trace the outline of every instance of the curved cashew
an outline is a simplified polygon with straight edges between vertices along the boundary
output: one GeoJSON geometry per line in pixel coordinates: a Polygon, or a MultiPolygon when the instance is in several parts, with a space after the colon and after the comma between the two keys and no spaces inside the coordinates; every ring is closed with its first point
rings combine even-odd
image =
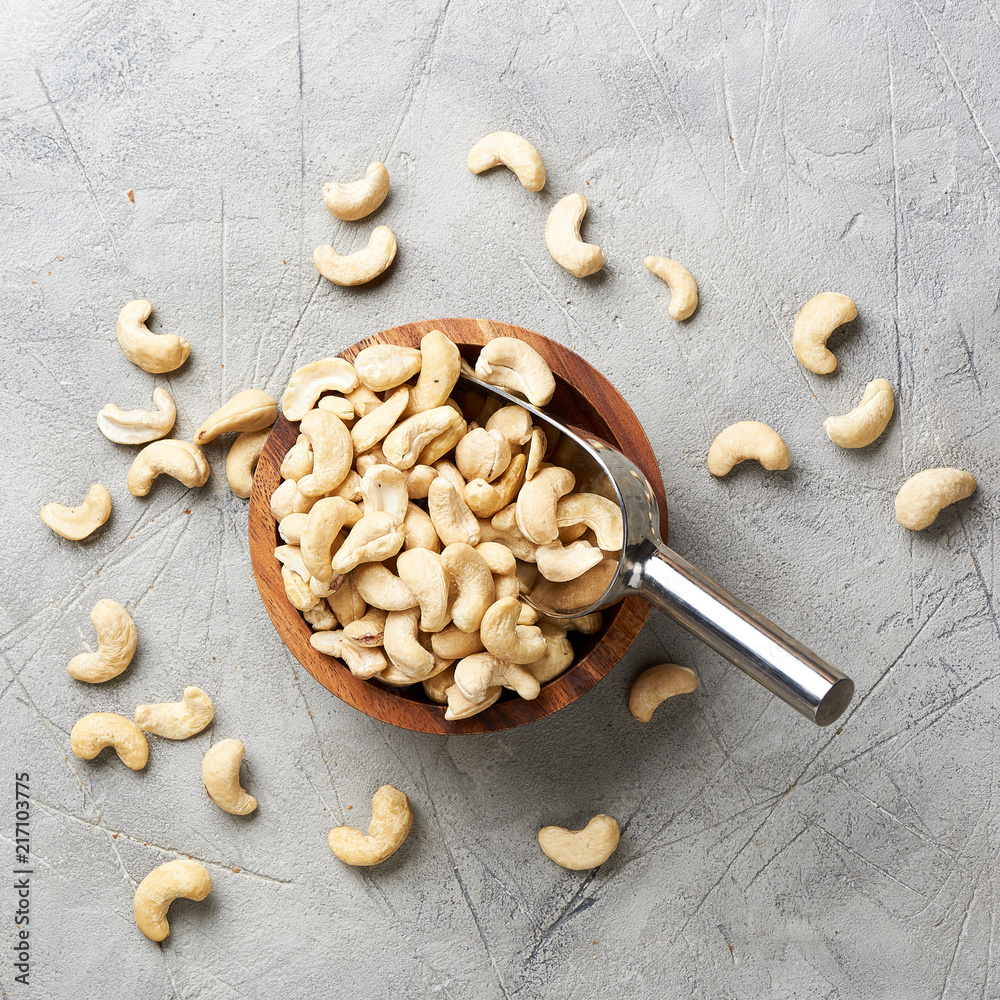
{"type": "Polygon", "coordinates": [[[591,545],[588,541],[578,540],[564,547],[559,541],[538,547],[535,554],[537,567],[542,576],[552,582],[566,582],[578,578],[602,561],[604,557],[601,549],[591,545]]]}
{"type": "Polygon", "coordinates": [[[382,450],[386,461],[402,470],[410,469],[417,463],[423,449],[444,433],[460,425],[464,428],[464,419],[449,406],[438,406],[415,414],[400,422],[382,441],[382,450]]]}
{"type": "Polygon", "coordinates": [[[593,274],[603,267],[606,259],[600,246],[583,242],[580,235],[580,227],[588,206],[587,198],[577,193],[568,195],[559,200],[550,212],[546,224],[545,237],[549,253],[555,261],[572,274],[581,278],[593,274]]]}
{"type": "Polygon", "coordinates": [[[503,475],[492,484],[480,479],[473,480],[467,484],[464,494],[465,499],[471,510],[480,518],[490,518],[513,502],[524,482],[527,459],[522,453],[514,456],[503,475]]]}
{"type": "Polygon", "coordinates": [[[361,350],[354,360],[354,365],[362,384],[375,392],[382,392],[395,388],[419,373],[422,363],[422,355],[419,349],[392,344],[375,344],[361,350]]]}
{"type": "Polygon", "coordinates": [[[542,406],[550,402],[555,390],[555,381],[550,368],[540,354],[523,341],[509,337],[499,337],[492,340],[483,347],[477,360],[475,370],[476,375],[485,382],[524,395],[533,405],[542,406]]]}
{"type": "Polygon", "coordinates": [[[295,442],[285,455],[280,466],[280,473],[283,479],[297,480],[311,473],[313,466],[312,446],[305,434],[299,434],[295,442]]]}
{"type": "Polygon", "coordinates": [[[541,849],[549,858],[562,867],[571,870],[587,870],[595,868],[607,861],[617,848],[620,840],[620,831],[618,822],[606,814],[598,814],[581,830],[573,831],[557,826],[545,826],[538,832],[538,839],[541,849]]]}
{"type": "Polygon", "coordinates": [[[484,541],[475,547],[475,551],[483,558],[492,574],[496,601],[506,597],[520,598],[520,586],[516,560],[511,550],[504,544],[494,541],[484,541]]]}
{"type": "Polygon", "coordinates": [[[351,530],[342,546],[332,559],[333,573],[347,573],[361,563],[380,562],[398,553],[402,547],[405,536],[405,530],[401,521],[391,514],[381,511],[376,511],[362,517],[351,530]]]}
{"type": "Polygon", "coordinates": [[[346,394],[346,398],[351,402],[357,416],[361,417],[365,416],[374,409],[382,404],[382,399],[366,386],[359,384],[356,388],[346,394]]]}
{"type": "Polygon", "coordinates": [[[527,444],[531,439],[533,428],[531,416],[523,407],[512,405],[507,405],[493,412],[488,418],[485,424],[487,431],[499,430],[508,441],[513,454],[515,449],[527,444]]]}
{"type": "Polygon", "coordinates": [[[138,929],[152,941],[161,942],[169,936],[170,930],[166,915],[172,901],[178,897],[199,901],[205,899],[212,889],[212,881],[207,869],[194,861],[178,859],[161,865],[148,874],[140,883],[134,895],[134,917],[138,929]]]}
{"type": "Polygon", "coordinates": [[[405,477],[401,471],[390,465],[376,465],[369,469],[362,480],[361,487],[365,515],[378,511],[382,511],[396,518],[402,524],[407,514],[408,498],[405,477]]]}
{"type": "Polygon", "coordinates": [[[498,685],[488,691],[485,698],[478,702],[470,702],[461,691],[457,684],[454,684],[446,690],[448,708],[445,714],[445,719],[449,721],[455,721],[471,717],[491,707],[499,698],[503,690],[502,686],[498,685]]]}
{"type": "Polygon", "coordinates": [[[372,231],[367,247],[348,255],[339,255],[330,244],[317,247],[314,253],[314,264],[321,275],[333,283],[342,286],[354,286],[368,282],[384,272],[392,263],[397,251],[397,243],[394,235],[389,227],[382,225],[372,231]]]}
{"type": "Polygon", "coordinates": [[[439,330],[432,330],[421,339],[421,365],[417,381],[411,393],[406,414],[411,415],[442,406],[450,395],[460,374],[461,357],[457,346],[439,330]]]}
{"type": "Polygon", "coordinates": [[[837,359],[826,347],[826,342],[836,328],[855,319],[857,315],[857,308],[853,299],[840,293],[824,292],[813,297],[799,311],[793,327],[793,348],[800,363],[809,370],[818,374],[829,374],[837,368],[837,359]]]}
{"type": "Polygon", "coordinates": [[[308,577],[304,577],[284,564],[281,568],[281,575],[286,596],[293,607],[302,612],[314,609],[320,603],[320,598],[312,592],[308,577]]]}
{"type": "Polygon", "coordinates": [[[408,502],[404,519],[404,528],[405,534],[404,549],[427,549],[434,553],[440,552],[440,541],[429,515],[423,510],[411,502],[408,502]]]}
{"type": "Polygon", "coordinates": [[[135,720],[140,729],[161,737],[178,740],[185,739],[198,734],[208,726],[214,715],[214,706],[206,692],[195,686],[186,686],[183,691],[183,698],[181,702],[138,705],[135,710],[135,720]]]}
{"type": "Polygon", "coordinates": [[[879,378],[869,382],[858,406],[845,415],[826,418],[823,424],[824,429],[832,442],[844,448],[858,448],[867,446],[876,440],[884,431],[894,411],[894,399],[891,385],[887,380],[879,378]]]}
{"type": "Polygon", "coordinates": [[[374,409],[355,423],[350,432],[355,452],[359,454],[370,450],[383,440],[392,429],[405,408],[409,397],[409,390],[405,385],[395,391],[382,405],[374,409]]]}
{"type": "Polygon", "coordinates": [[[464,658],[455,665],[455,684],[466,699],[473,703],[480,703],[487,697],[490,690],[497,685],[508,687],[514,690],[525,700],[532,700],[538,697],[540,689],[539,682],[527,668],[504,660],[488,652],[482,652],[464,658]]]}
{"type": "Polygon", "coordinates": [[[439,476],[431,485],[427,496],[428,512],[434,527],[442,542],[446,545],[456,542],[465,542],[471,545],[479,544],[481,537],[481,530],[477,520],[462,496],[451,482],[439,476]]]}
{"type": "Polygon", "coordinates": [[[277,402],[263,390],[248,389],[238,393],[205,420],[194,436],[193,443],[200,446],[209,443],[224,433],[233,432],[257,431],[271,426],[277,417],[277,402]]]}
{"type": "Polygon", "coordinates": [[[329,584],[333,578],[333,547],[339,534],[345,526],[353,528],[362,518],[362,514],[355,504],[337,497],[319,499],[309,513],[300,541],[301,557],[308,574],[324,584],[329,584]]]}
{"type": "Polygon", "coordinates": [[[790,467],[790,456],[783,440],[769,425],[756,421],[741,421],[727,427],[715,438],[708,452],[707,464],[710,474],[720,477],[727,475],[734,466],[748,459],[756,459],[766,470],[784,470],[790,467]]]}
{"type": "Polygon", "coordinates": [[[645,267],[668,285],[671,291],[671,299],[669,307],[670,316],[677,321],[685,320],[692,315],[698,305],[698,288],[694,277],[683,265],[672,259],[656,256],[646,256],[643,262],[645,267]]]}
{"type": "Polygon", "coordinates": [[[574,651],[570,642],[566,637],[565,629],[556,625],[542,624],[540,626],[546,646],[544,656],[528,664],[527,668],[540,684],[547,683],[559,676],[573,663],[574,651]]]}
{"type": "Polygon", "coordinates": [[[130,361],[147,372],[156,374],[173,371],[181,366],[189,357],[191,348],[186,340],[174,334],[157,335],[150,332],[145,324],[152,311],[152,305],[146,300],[133,300],[123,307],[117,321],[117,338],[123,352],[130,361]]]}
{"type": "Polygon", "coordinates": [[[287,545],[300,546],[302,534],[308,521],[309,513],[289,513],[278,522],[278,531],[281,538],[287,545]]]}
{"type": "MultiPolygon", "coordinates": [[[[465,434],[459,442],[456,449],[456,463],[465,479],[483,479],[490,483],[500,476],[510,464],[511,454],[509,442],[500,430],[489,431],[481,426],[465,434]]],[[[465,481],[461,486],[464,493],[465,481]]]]}
{"type": "Polygon", "coordinates": [[[408,494],[411,499],[425,499],[431,483],[437,477],[438,473],[433,467],[424,465],[415,465],[409,469],[403,470],[407,486],[408,494]]]}
{"type": "Polygon", "coordinates": [[[324,409],[328,409],[346,423],[353,422],[356,416],[353,404],[350,400],[343,396],[335,395],[323,396],[317,403],[316,406],[324,409]]]}
{"type": "Polygon", "coordinates": [[[300,423],[300,430],[309,440],[313,453],[313,471],[297,482],[298,492],[307,497],[317,497],[331,492],[343,483],[350,469],[354,454],[350,430],[333,412],[322,409],[311,409],[303,416],[300,423]]]}
{"type": "Polygon", "coordinates": [[[127,476],[127,486],[133,496],[140,497],[148,495],[154,479],[162,474],[167,474],[189,488],[205,486],[210,474],[210,467],[200,448],[185,441],[170,439],[156,441],[143,448],[133,461],[127,476]]]}
{"type": "Polygon", "coordinates": [[[332,391],[348,394],[357,389],[360,381],[353,365],[343,359],[334,357],[322,359],[302,366],[293,373],[283,394],[281,404],[283,414],[288,421],[299,421],[314,406],[323,392],[332,391]]]}
{"type": "Polygon", "coordinates": [[[633,682],[629,697],[629,710],[636,720],[643,723],[648,723],[657,707],[664,701],[676,695],[692,692],[697,688],[697,677],[691,668],[669,663],[649,667],[633,682]]]}
{"type": "Polygon", "coordinates": [[[226,739],[211,747],[204,756],[202,764],[202,777],[205,790],[214,803],[228,813],[235,815],[247,815],[257,808],[257,800],[240,785],[240,769],[245,751],[244,743],[237,739],[226,739]]]}
{"type": "Polygon", "coordinates": [[[444,659],[456,660],[485,650],[478,631],[472,632],[464,632],[454,625],[450,625],[442,630],[431,635],[431,642],[432,648],[436,655],[444,659]]]}
{"type": "Polygon", "coordinates": [[[419,620],[421,613],[418,607],[401,611],[389,612],[385,621],[383,646],[390,661],[413,681],[422,681],[433,674],[436,658],[430,649],[424,647],[419,640],[419,620]]]}
{"type": "Polygon", "coordinates": [[[226,475],[231,491],[235,496],[245,499],[249,497],[252,490],[253,477],[269,433],[269,427],[256,431],[248,431],[239,435],[230,447],[226,462],[226,475]]]}
{"type": "Polygon", "coordinates": [[[352,623],[365,616],[367,609],[367,604],[364,598],[360,593],[355,582],[355,572],[346,576],[343,584],[332,594],[326,598],[327,603],[339,621],[345,628],[352,623]]]}
{"type": "Polygon", "coordinates": [[[545,186],[546,172],[543,162],[536,148],[520,135],[507,131],[499,131],[485,136],[473,145],[469,152],[467,160],[468,169],[475,175],[502,164],[513,171],[524,188],[534,192],[541,191],[545,186]]]}
{"type": "Polygon", "coordinates": [[[383,647],[385,623],[387,619],[388,612],[372,607],[362,616],[344,627],[344,634],[357,645],[365,647],[383,647]]]}
{"type": "Polygon", "coordinates": [[[98,648],[96,652],[81,653],[70,659],[67,669],[72,678],[90,683],[101,683],[120,675],[129,666],[137,645],[137,632],[133,621],[127,610],[118,602],[106,599],[98,602],[92,610],[90,617],[97,634],[98,648]]]}
{"type": "Polygon", "coordinates": [[[444,705],[448,703],[447,691],[454,683],[454,666],[448,666],[445,670],[422,682],[423,689],[427,698],[433,702],[444,705]]]}
{"type": "Polygon", "coordinates": [[[150,411],[139,409],[124,411],[114,404],[107,404],[99,412],[97,418],[98,426],[104,436],[115,443],[134,445],[146,443],[163,437],[172,430],[176,417],[176,407],[168,391],[162,388],[156,388],[153,392],[153,400],[156,410],[150,411]]]}
{"type": "Polygon", "coordinates": [[[40,517],[49,528],[62,537],[71,540],[81,540],[87,537],[106,522],[111,513],[112,501],[109,493],[103,485],[94,483],[82,504],[77,507],[68,507],[54,502],[46,504],[40,509],[40,517]]]}
{"type": "Polygon", "coordinates": [[[337,628],[338,620],[325,600],[320,600],[315,607],[302,612],[303,616],[314,631],[329,631],[337,628]]]}
{"type": "Polygon", "coordinates": [[[284,479],[272,494],[269,503],[272,516],[276,522],[280,522],[290,514],[300,512],[294,510],[295,501],[298,495],[296,482],[291,479],[284,479]]]}
{"type": "Polygon", "coordinates": [[[561,498],[573,490],[576,480],[572,472],[560,467],[552,466],[539,471],[532,480],[524,484],[519,493],[516,505],[516,523],[518,529],[524,537],[538,545],[547,545],[558,540],[557,506],[561,498]]]}
{"type": "MultiPolygon", "coordinates": [[[[454,416],[445,430],[430,441],[421,451],[417,458],[417,464],[436,467],[444,455],[453,449],[467,432],[467,425],[461,412],[453,401],[449,400],[445,403],[453,412],[454,416]]],[[[449,463],[456,474],[456,480],[460,474],[455,466],[449,463]]]]}
{"type": "Polygon", "coordinates": [[[325,184],[323,188],[324,203],[331,214],[342,220],[355,221],[370,215],[381,205],[388,193],[390,184],[388,171],[382,162],[374,161],[368,165],[364,178],[351,182],[333,182],[325,184]]]}
{"type": "Polygon", "coordinates": [[[480,627],[480,637],[487,651],[499,658],[515,664],[526,664],[541,658],[545,652],[545,641],[538,626],[517,624],[521,610],[521,603],[514,597],[500,599],[489,607],[483,616],[480,627]]]}
{"type": "Polygon", "coordinates": [[[453,622],[460,629],[466,632],[473,632],[479,629],[484,615],[495,601],[495,587],[490,569],[483,556],[466,542],[456,542],[447,545],[441,556],[441,563],[455,585],[456,593],[450,611],[453,622]]]}
{"type": "Polygon", "coordinates": [[[397,850],[405,840],[412,826],[413,816],[407,795],[390,785],[383,785],[376,792],[372,800],[372,817],[367,837],[351,827],[343,826],[332,829],[328,836],[328,843],[331,850],[342,862],[353,866],[371,866],[383,862],[397,850]]]}
{"type": "Polygon", "coordinates": [[[388,666],[388,662],[381,648],[358,644],[344,631],[321,631],[313,634],[310,638],[310,644],[319,651],[327,655],[337,657],[345,663],[353,675],[362,679],[368,679],[378,674],[388,666]]]}
{"type": "Polygon", "coordinates": [[[466,479],[455,464],[447,460],[442,460],[435,461],[432,466],[438,475],[448,480],[456,489],[459,493],[463,493],[466,485],[466,479]]]}
{"type": "Polygon", "coordinates": [[[541,427],[535,427],[532,431],[529,449],[527,453],[527,462],[525,472],[525,480],[531,480],[540,469],[548,446],[547,435],[541,427]]]}
{"type": "Polygon", "coordinates": [[[420,628],[427,633],[440,632],[449,621],[449,577],[440,555],[426,548],[412,548],[399,553],[396,564],[396,570],[400,578],[417,600],[420,611],[420,628]]]}
{"type": "Polygon", "coordinates": [[[143,734],[131,720],[114,713],[98,712],[86,715],[77,721],[70,733],[70,745],[75,756],[82,759],[94,759],[106,746],[112,746],[124,764],[132,770],[142,770],[148,761],[148,744],[143,734]]]}
{"type": "Polygon", "coordinates": [[[401,610],[418,606],[418,601],[401,579],[380,563],[360,563],[353,572],[351,577],[360,595],[369,605],[388,611],[401,610]]]}
{"type": "Polygon", "coordinates": [[[916,531],[922,530],[931,525],[943,508],[969,496],[975,491],[977,483],[973,475],[957,468],[946,467],[926,470],[911,477],[900,489],[895,500],[896,521],[903,527],[916,531]]]}
{"type": "Polygon", "coordinates": [[[598,494],[586,493],[568,495],[560,500],[556,509],[556,520],[560,529],[571,526],[582,524],[594,531],[598,546],[605,551],[616,551],[621,549],[624,541],[622,511],[616,503],[598,494]]]}

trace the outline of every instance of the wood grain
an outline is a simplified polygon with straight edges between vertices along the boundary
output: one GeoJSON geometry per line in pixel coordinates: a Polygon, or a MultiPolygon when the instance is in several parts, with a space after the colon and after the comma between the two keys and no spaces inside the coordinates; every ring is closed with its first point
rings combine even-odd
{"type": "MultiPolygon", "coordinates": [[[[571,635],[578,659],[566,673],[543,687],[538,698],[528,702],[508,692],[492,707],[470,719],[453,722],[444,720],[444,708],[425,700],[420,684],[404,691],[354,677],[341,661],[321,653],[310,646],[311,629],[299,612],[287,601],[274,548],[281,543],[270,509],[270,497],[280,481],[280,463],[297,436],[297,427],[279,416],[267,440],[255,474],[249,513],[249,541],[252,564],[265,609],[286,645],[308,672],[337,697],[373,718],[411,730],[447,734],[467,734],[499,731],[541,719],[576,700],[608,673],[634,641],[648,614],[649,605],[634,596],[604,611],[604,628],[594,636],[571,635]]],[[[433,329],[440,330],[457,344],[467,360],[474,363],[481,346],[500,335],[525,340],[546,359],[556,378],[556,393],[546,410],[558,419],[593,431],[628,455],[647,475],[660,504],[662,536],[666,539],[667,515],[663,485],[653,450],[639,422],[625,400],[603,376],[574,352],[530,330],[488,320],[456,318],[413,323],[382,331],[344,350],[339,356],[353,361],[361,349],[376,343],[392,343],[419,348],[421,338],[433,329]]]]}

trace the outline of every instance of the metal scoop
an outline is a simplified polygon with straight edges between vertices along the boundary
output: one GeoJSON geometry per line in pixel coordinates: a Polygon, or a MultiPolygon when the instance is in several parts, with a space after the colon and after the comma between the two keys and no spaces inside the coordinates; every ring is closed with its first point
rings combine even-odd
{"type": "Polygon", "coordinates": [[[472,376],[464,366],[461,378],[467,388],[528,410],[539,425],[558,432],[559,439],[549,460],[575,473],[575,492],[596,493],[620,505],[624,526],[624,544],[617,559],[607,558],[578,579],[564,583],[551,583],[540,576],[523,597],[539,611],[556,618],[577,617],[605,608],[635,593],[669,615],[721,655],[819,726],[828,726],[842,714],[854,694],[854,681],[796,641],[665,545],[659,535],[659,510],[652,488],[641,470],[620,452],[590,432],[557,421],[538,408],[472,376]]]}

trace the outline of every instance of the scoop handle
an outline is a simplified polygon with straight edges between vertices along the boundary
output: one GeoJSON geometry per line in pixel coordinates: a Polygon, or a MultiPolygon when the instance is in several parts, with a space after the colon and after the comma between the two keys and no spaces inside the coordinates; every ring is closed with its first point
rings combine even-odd
{"type": "Polygon", "coordinates": [[[665,545],[651,540],[640,551],[628,569],[628,587],[669,615],[717,652],[820,727],[830,725],[844,712],[854,693],[854,684],[851,679],[773,624],[665,545]]]}

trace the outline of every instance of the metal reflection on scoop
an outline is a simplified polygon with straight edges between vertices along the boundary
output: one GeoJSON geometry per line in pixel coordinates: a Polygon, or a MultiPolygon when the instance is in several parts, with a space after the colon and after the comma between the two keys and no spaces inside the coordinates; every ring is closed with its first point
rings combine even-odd
{"type": "Polygon", "coordinates": [[[647,600],[820,727],[831,724],[844,712],[854,693],[853,681],[760,615],[666,546],[659,535],[659,510],[652,488],[642,471],[619,451],[586,430],[560,422],[533,405],[475,377],[464,366],[460,380],[469,389],[527,409],[537,424],[556,430],[560,436],[549,461],[570,470],[576,478],[575,492],[593,492],[617,503],[622,511],[625,543],[617,559],[608,557],[576,580],[555,584],[539,576],[523,596],[533,607],[553,617],[577,617],[606,607],[634,594],[647,600]]]}

